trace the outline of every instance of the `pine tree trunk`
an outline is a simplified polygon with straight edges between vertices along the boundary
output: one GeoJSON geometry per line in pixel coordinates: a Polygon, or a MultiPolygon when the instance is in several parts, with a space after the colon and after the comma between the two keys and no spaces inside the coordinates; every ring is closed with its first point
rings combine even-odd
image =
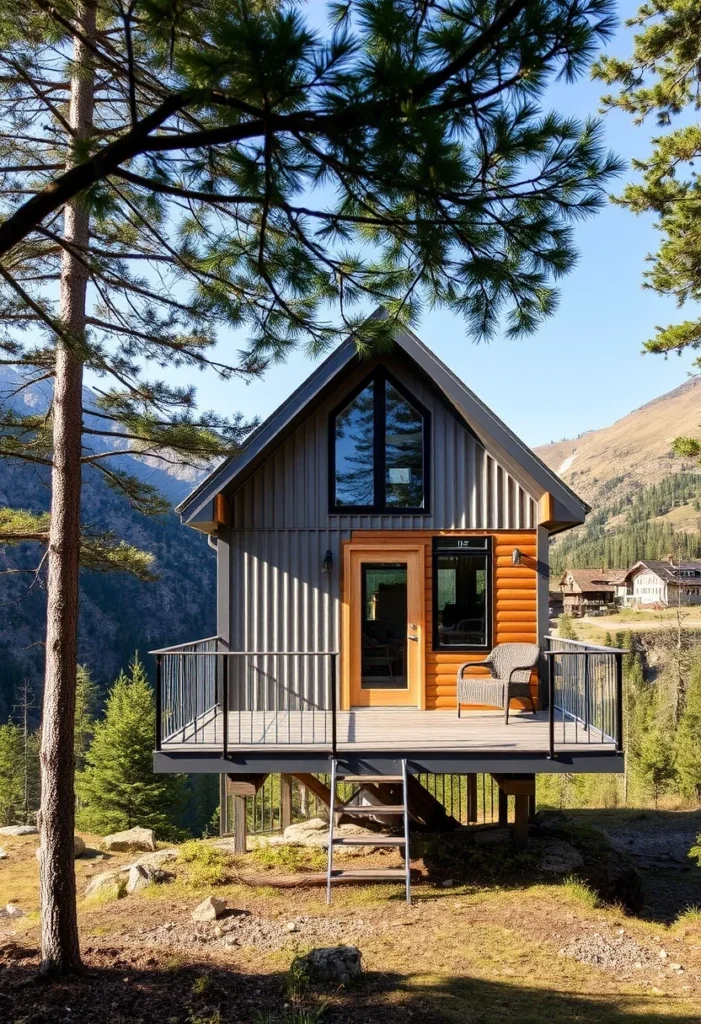
{"type": "MultiPolygon", "coordinates": [[[[81,967],[78,935],[73,844],[75,815],[74,780],[74,727],[76,684],[80,531],[83,345],[86,311],[87,271],[80,259],[63,250],[59,317],[67,336],[57,341],[53,414],[53,459],[47,602],[46,661],[41,758],[42,771],[40,893],[43,973],[66,973],[81,967]]],[[[69,120],[77,141],[90,136],[93,122],[94,71],[89,50],[81,40],[74,38],[69,120]]],[[[89,242],[89,212],[77,198],[64,208],[64,240],[85,249],[89,242]]],[[[83,34],[89,39],[95,38],[96,0],[85,0],[75,10],[83,34]]]]}

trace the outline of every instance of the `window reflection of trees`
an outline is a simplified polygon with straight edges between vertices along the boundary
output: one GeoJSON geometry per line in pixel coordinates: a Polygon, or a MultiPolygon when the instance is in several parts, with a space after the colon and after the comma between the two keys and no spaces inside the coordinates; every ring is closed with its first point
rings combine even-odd
{"type": "Polygon", "coordinates": [[[408,508],[420,508],[423,504],[423,418],[390,384],[386,382],[385,403],[385,505],[408,508]]]}
{"type": "Polygon", "coordinates": [[[336,446],[336,504],[350,506],[372,506],[374,502],[374,385],[370,383],[336,418],[335,436],[336,446]]]}

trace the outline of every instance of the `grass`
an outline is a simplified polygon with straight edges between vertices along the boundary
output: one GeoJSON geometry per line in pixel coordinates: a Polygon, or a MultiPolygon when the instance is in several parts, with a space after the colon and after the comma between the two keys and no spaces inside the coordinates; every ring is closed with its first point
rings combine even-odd
{"type": "Polygon", "coordinates": [[[602,905],[599,895],[587,884],[575,876],[571,875],[563,879],[562,886],[563,890],[573,899],[580,903],[589,909],[597,909],[602,905]]]}
{"type": "Polygon", "coordinates": [[[674,927],[686,928],[701,931],[701,906],[690,906],[680,914],[678,916],[674,923],[674,927]]]}
{"type": "Polygon", "coordinates": [[[311,871],[324,869],[326,865],[326,852],[321,848],[298,847],[283,845],[266,845],[258,848],[249,855],[252,861],[267,870],[275,870],[292,873],[306,869],[311,871]]]}
{"type": "Polygon", "coordinates": [[[214,885],[223,885],[231,880],[231,860],[225,852],[209,843],[201,840],[191,840],[181,845],[178,850],[178,863],[187,865],[188,884],[193,888],[204,888],[214,885]]]}

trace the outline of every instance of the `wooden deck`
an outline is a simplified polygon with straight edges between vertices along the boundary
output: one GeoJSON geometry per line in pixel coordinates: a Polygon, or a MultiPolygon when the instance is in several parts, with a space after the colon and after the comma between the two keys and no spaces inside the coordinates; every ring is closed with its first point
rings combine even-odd
{"type": "MultiPolygon", "coordinates": [[[[497,710],[465,711],[459,720],[455,712],[389,708],[383,709],[374,708],[337,712],[337,748],[339,752],[428,751],[508,754],[545,753],[549,748],[548,713],[512,712],[508,727],[504,723],[503,713],[497,710]]],[[[263,711],[247,712],[229,712],[228,747],[231,752],[238,750],[293,751],[329,750],[332,736],[332,715],[326,711],[263,711]]],[[[218,708],[201,717],[196,726],[192,724],[163,741],[161,749],[165,752],[210,752],[222,750],[224,721],[218,708]]],[[[558,713],[555,730],[556,749],[561,752],[589,751],[609,754],[615,745],[612,740],[592,728],[588,733],[579,721],[563,720],[558,713]]]]}

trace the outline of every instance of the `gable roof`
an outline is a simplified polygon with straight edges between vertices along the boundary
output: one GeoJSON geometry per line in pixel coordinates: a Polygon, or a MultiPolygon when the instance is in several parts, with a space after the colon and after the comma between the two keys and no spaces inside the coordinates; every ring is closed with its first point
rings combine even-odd
{"type": "Polygon", "coordinates": [[[682,582],[686,585],[696,585],[701,586],[701,577],[685,577],[680,574],[686,571],[693,571],[701,573],[701,561],[685,561],[674,564],[665,560],[641,560],[633,565],[626,574],[625,578],[626,582],[632,581],[633,577],[646,570],[655,573],[663,582],[670,583],[682,582]]]}
{"type": "MultiPolygon", "coordinates": [[[[582,523],[590,508],[548,467],[411,331],[401,330],[395,334],[396,349],[426,378],[475,435],[480,442],[504,467],[508,472],[530,489],[536,499],[548,493],[553,497],[552,531],[582,523]]],[[[216,494],[233,491],[329,392],[333,390],[359,361],[353,337],[348,337],[310,375],[248,438],[241,452],[215,468],[176,508],[184,523],[209,532],[214,530],[213,502],[216,494]]],[[[378,310],[373,316],[382,315],[378,310]]]]}
{"type": "Polygon", "coordinates": [[[620,570],[594,569],[577,569],[567,569],[560,578],[560,586],[564,587],[571,576],[574,585],[582,592],[614,592],[616,584],[622,582],[626,574],[620,570]]]}

